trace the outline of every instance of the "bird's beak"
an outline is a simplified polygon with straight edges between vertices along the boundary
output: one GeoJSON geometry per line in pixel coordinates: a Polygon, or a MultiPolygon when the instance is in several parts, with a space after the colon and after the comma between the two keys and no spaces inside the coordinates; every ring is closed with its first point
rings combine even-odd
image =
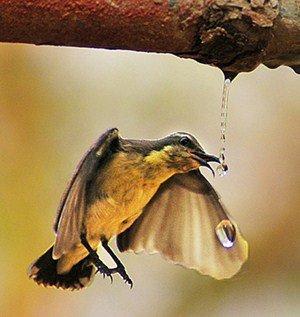
{"type": "Polygon", "coordinates": [[[210,162],[215,162],[220,163],[220,161],[218,157],[212,155],[206,154],[208,153],[203,152],[203,150],[198,150],[200,151],[193,151],[192,153],[192,157],[196,160],[202,165],[200,166],[204,166],[210,169],[214,177],[215,175],[215,173],[211,166],[207,163],[210,162]]]}

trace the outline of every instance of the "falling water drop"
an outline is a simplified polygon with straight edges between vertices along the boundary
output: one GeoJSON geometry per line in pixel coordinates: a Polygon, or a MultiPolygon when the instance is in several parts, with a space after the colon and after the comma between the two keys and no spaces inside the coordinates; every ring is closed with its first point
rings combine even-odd
{"type": "Polygon", "coordinates": [[[234,73],[228,72],[224,72],[224,77],[223,89],[221,107],[221,112],[220,133],[220,145],[219,154],[220,164],[217,168],[217,171],[218,175],[222,177],[225,176],[228,170],[228,166],[226,162],[225,152],[226,138],[227,119],[228,115],[228,98],[230,85],[232,80],[235,78],[236,74],[234,73]]]}

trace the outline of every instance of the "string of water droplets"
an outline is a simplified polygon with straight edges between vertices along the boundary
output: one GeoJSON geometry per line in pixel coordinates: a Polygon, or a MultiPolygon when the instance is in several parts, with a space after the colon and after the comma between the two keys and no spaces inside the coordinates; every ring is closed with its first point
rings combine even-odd
{"type": "Polygon", "coordinates": [[[223,85],[223,89],[221,105],[221,110],[220,131],[220,143],[219,156],[220,164],[217,168],[217,171],[218,175],[222,177],[225,176],[228,170],[228,166],[226,162],[225,152],[226,140],[227,116],[228,118],[228,100],[229,90],[231,82],[231,79],[225,76],[223,85]]]}

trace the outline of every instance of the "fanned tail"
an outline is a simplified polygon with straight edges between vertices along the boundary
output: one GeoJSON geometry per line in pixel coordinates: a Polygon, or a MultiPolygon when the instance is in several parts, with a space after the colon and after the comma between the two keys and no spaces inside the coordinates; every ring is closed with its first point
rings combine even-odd
{"type": "Polygon", "coordinates": [[[53,286],[57,288],[73,290],[78,290],[88,286],[92,281],[95,274],[95,269],[91,261],[89,255],[76,264],[72,268],[68,273],[64,274],[57,274],[57,266],[58,260],[54,260],[52,257],[53,246],[49,249],[40,257],[34,262],[33,262],[29,268],[28,273],[29,278],[33,279],[37,284],[41,284],[44,286],[53,286]]]}

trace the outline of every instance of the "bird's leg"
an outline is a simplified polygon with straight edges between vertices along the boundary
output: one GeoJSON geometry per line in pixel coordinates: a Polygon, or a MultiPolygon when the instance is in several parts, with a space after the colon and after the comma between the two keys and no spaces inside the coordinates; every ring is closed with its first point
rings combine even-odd
{"type": "Polygon", "coordinates": [[[100,259],[97,253],[90,245],[86,238],[85,234],[82,234],[80,238],[81,238],[81,242],[86,249],[88,250],[89,254],[90,257],[94,265],[96,266],[98,272],[99,271],[103,276],[103,277],[107,276],[110,277],[112,283],[113,279],[111,274],[114,273],[113,270],[112,270],[105,265],[100,259]]]}
{"type": "Polygon", "coordinates": [[[126,271],[124,266],[118,258],[114,253],[112,249],[109,247],[108,242],[106,239],[104,240],[102,240],[102,245],[103,247],[108,253],[114,261],[117,266],[116,268],[112,269],[113,271],[113,273],[119,273],[122,278],[123,278],[126,284],[127,282],[130,286],[131,289],[133,287],[133,283],[126,271]]]}

